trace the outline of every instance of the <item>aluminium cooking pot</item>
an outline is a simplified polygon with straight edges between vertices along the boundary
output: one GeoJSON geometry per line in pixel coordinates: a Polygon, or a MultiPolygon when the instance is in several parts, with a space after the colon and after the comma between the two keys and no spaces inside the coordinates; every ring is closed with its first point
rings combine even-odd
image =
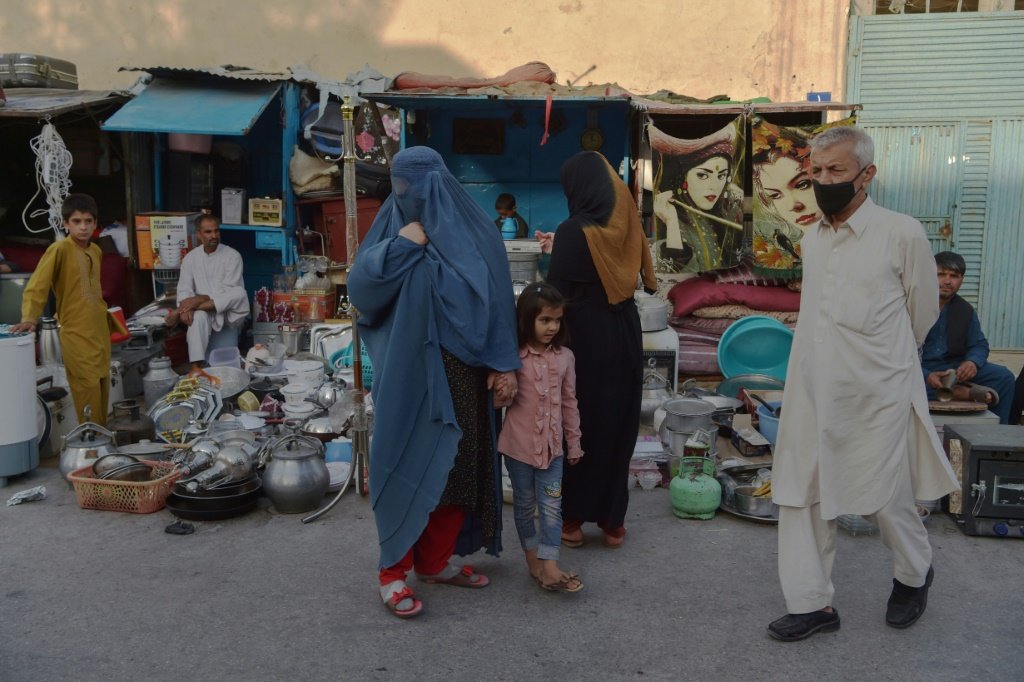
{"type": "Polygon", "coordinates": [[[667,414],[662,426],[675,431],[692,433],[698,429],[712,431],[716,429],[711,418],[716,409],[714,405],[701,399],[691,398],[677,398],[666,401],[662,407],[667,414]]]}

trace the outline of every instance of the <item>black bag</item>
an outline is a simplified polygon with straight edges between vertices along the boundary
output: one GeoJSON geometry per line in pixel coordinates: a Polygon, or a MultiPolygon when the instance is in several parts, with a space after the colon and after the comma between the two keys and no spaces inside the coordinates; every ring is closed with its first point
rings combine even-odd
{"type": "Polygon", "coordinates": [[[391,194],[392,189],[389,169],[384,167],[356,160],[356,190],[359,195],[377,198],[383,201],[391,194]]]}

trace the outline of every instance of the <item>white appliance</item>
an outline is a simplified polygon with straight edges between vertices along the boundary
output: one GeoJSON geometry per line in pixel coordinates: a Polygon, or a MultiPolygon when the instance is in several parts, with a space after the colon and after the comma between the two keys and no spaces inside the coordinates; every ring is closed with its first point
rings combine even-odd
{"type": "Polygon", "coordinates": [[[672,326],[662,330],[642,333],[642,338],[645,372],[649,369],[655,370],[664,378],[670,382],[672,392],[676,394],[678,387],[678,370],[679,336],[672,326]]]}
{"type": "Polygon", "coordinates": [[[4,390],[0,392],[0,487],[5,487],[8,477],[28,472],[39,465],[38,439],[37,401],[35,397],[35,350],[34,335],[0,335],[0,374],[4,379],[4,390]]]}

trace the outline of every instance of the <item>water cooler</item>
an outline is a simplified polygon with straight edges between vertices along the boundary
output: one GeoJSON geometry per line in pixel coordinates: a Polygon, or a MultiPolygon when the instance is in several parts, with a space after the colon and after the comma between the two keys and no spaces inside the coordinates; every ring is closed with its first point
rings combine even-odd
{"type": "Polygon", "coordinates": [[[504,243],[509,263],[514,292],[516,297],[531,283],[540,279],[538,267],[541,256],[540,244],[534,239],[505,239],[504,243]]]}
{"type": "Polygon", "coordinates": [[[0,374],[5,380],[4,390],[0,392],[0,487],[6,486],[8,477],[25,473],[35,468],[39,462],[38,441],[38,431],[35,368],[35,343],[33,334],[17,335],[1,334],[0,339],[0,374]]]}
{"type": "Polygon", "coordinates": [[[668,381],[673,393],[677,393],[678,383],[678,367],[679,337],[676,331],[671,327],[657,331],[647,332],[642,333],[643,355],[645,371],[654,370],[668,381]]]}

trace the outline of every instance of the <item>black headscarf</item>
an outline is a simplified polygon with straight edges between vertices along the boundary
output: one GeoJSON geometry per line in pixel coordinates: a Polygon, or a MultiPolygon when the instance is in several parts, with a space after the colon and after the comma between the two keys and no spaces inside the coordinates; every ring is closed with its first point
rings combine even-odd
{"type": "MultiPolygon", "coordinates": [[[[592,259],[610,304],[616,304],[633,296],[639,272],[646,290],[653,291],[657,287],[647,240],[640,223],[636,205],[627,187],[616,174],[604,156],[596,152],[579,152],[565,162],[561,170],[561,180],[568,204],[570,217],[559,226],[559,232],[565,227],[581,230],[586,238],[592,259]]],[[[583,273],[588,269],[584,263],[573,263],[557,258],[557,235],[555,250],[552,257],[552,269],[558,262],[558,270],[565,279],[583,279],[583,273]]]]}

